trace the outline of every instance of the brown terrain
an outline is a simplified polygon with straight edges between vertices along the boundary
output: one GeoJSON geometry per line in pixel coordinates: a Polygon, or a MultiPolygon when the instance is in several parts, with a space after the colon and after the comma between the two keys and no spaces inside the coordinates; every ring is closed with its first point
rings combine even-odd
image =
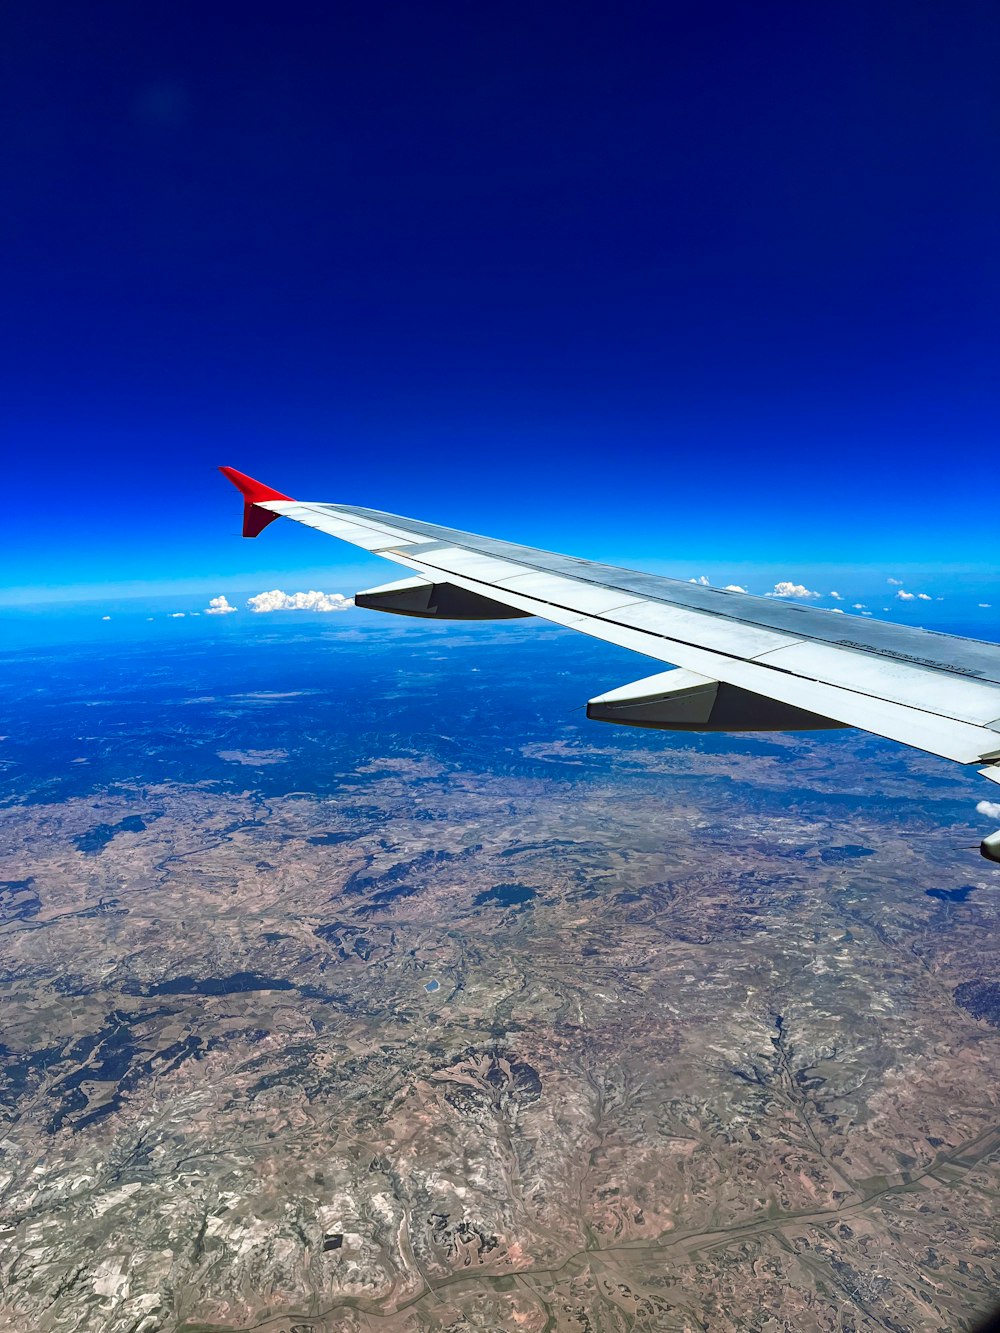
{"type": "MultiPolygon", "coordinates": [[[[663,747],[655,736],[621,752],[594,729],[523,747],[541,777],[481,772],[397,751],[358,765],[343,795],[269,794],[211,783],[114,784],[88,797],[10,805],[1,820],[4,1129],[0,1162],[0,1327],[32,1333],[268,1330],[272,1333],[479,1330],[964,1330],[989,1307],[999,1288],[1000,1131],[997,872],[961,846],[979,835],[938,831],[932,802],[917,835],[902,839],[879,802],[935,782],[973,802],[977,782],[915,755],[885,768],[865,761],[865,738],[843,737],[834,748],[781,737],[762,754],[663,747]]],[[[223,751],[238,784],[289,763],[283,750],[223,751]]]]}

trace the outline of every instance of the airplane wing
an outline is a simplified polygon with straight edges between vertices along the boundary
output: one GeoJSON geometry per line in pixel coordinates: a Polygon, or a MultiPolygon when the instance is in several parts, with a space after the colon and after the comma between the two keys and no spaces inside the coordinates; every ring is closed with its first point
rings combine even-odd
{"type": "MultiPolygon", "coordinates": [[[[830,612],[819,608],[708,587],[557,554],[357,506],[294,500],[228,467],[220,469],[244,495],[244,536],[255,536],[278,516],[293,519],[410,569],[416,576],[355,595],[358,606],[422,617],[477,619],[535,615],[682,669],[657,674],[590,700],[587,715],[598,720],[670,730],[761,731],[853,726],[962,764],[977,764],[984,776],[1000,783],[1000,645],[830,612]]],[[[983,855],[1000,862],[999,832],[983,842],[983,855]]]]}

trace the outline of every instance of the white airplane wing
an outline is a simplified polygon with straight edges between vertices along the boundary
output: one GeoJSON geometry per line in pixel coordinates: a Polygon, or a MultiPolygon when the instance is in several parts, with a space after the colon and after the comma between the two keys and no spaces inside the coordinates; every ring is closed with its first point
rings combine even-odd
{"type": "MultiPolygon", "coordinates": [[[[671,730],[771,731],[853,726],[963,764],[978,765],[983,775],[1000,783],[1000,645],[835,613],[814,607],[702,586],[553,553],[356,506],[296,501],[232,469],[220,469],[244,495],[244,536],[255,536],[277,516],[293,519],[410,569],[416,576],[355,595],[358,606],[420,617],[480,619],[535,615],[682,669],[657,674],[590,700],[587,715],[599,720],[671,730]]],[[[1000,832],[983,841],[983,855],[1000,862],[1000,832]]]]}

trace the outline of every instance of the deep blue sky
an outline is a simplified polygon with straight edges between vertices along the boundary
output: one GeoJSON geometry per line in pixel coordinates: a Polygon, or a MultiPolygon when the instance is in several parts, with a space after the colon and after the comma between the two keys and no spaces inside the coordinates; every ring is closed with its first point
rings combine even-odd
{"type": "Polygon", "coordinates": [[[0,18],[4,267],[0,397],[6,452],[3,597],[90,596],[128,580],[151,591],[300,586],[325,565],[325,587],[348,589],[366,572],[351,549],[282,523],[254,543],[237,541],[239,499],[212,469],[228,462],[302,498],[354,501],[583,554],[719,579],[815,578],[818,564],[873,588],[901,569],[944,595],[991,600],[1000,404],[1000,6],[990,3],[688,4],[15,4],[0,18]]]}

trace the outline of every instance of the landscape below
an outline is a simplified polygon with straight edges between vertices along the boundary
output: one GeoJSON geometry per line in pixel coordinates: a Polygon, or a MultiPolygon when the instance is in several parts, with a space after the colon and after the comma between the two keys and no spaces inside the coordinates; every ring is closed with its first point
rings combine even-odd
{"type": "Polygon", "coordinates": [[[0,661],[11,717],[0,750],[0,1043],[0,1324],[26,1333],[404,1330],[934,1330],[970,1328],[1000,1290],[996,1203],[1000,1186],[998,870],[977,857],[984,783],[974,773],[856,732],[760,737],[670,735],[588,724],[579,708],[589,696],[649,672],[644,660],[540,625],[373,627],[347,615],[326,630],[292,625],[150,646],[10,652],[0,661]]]}

